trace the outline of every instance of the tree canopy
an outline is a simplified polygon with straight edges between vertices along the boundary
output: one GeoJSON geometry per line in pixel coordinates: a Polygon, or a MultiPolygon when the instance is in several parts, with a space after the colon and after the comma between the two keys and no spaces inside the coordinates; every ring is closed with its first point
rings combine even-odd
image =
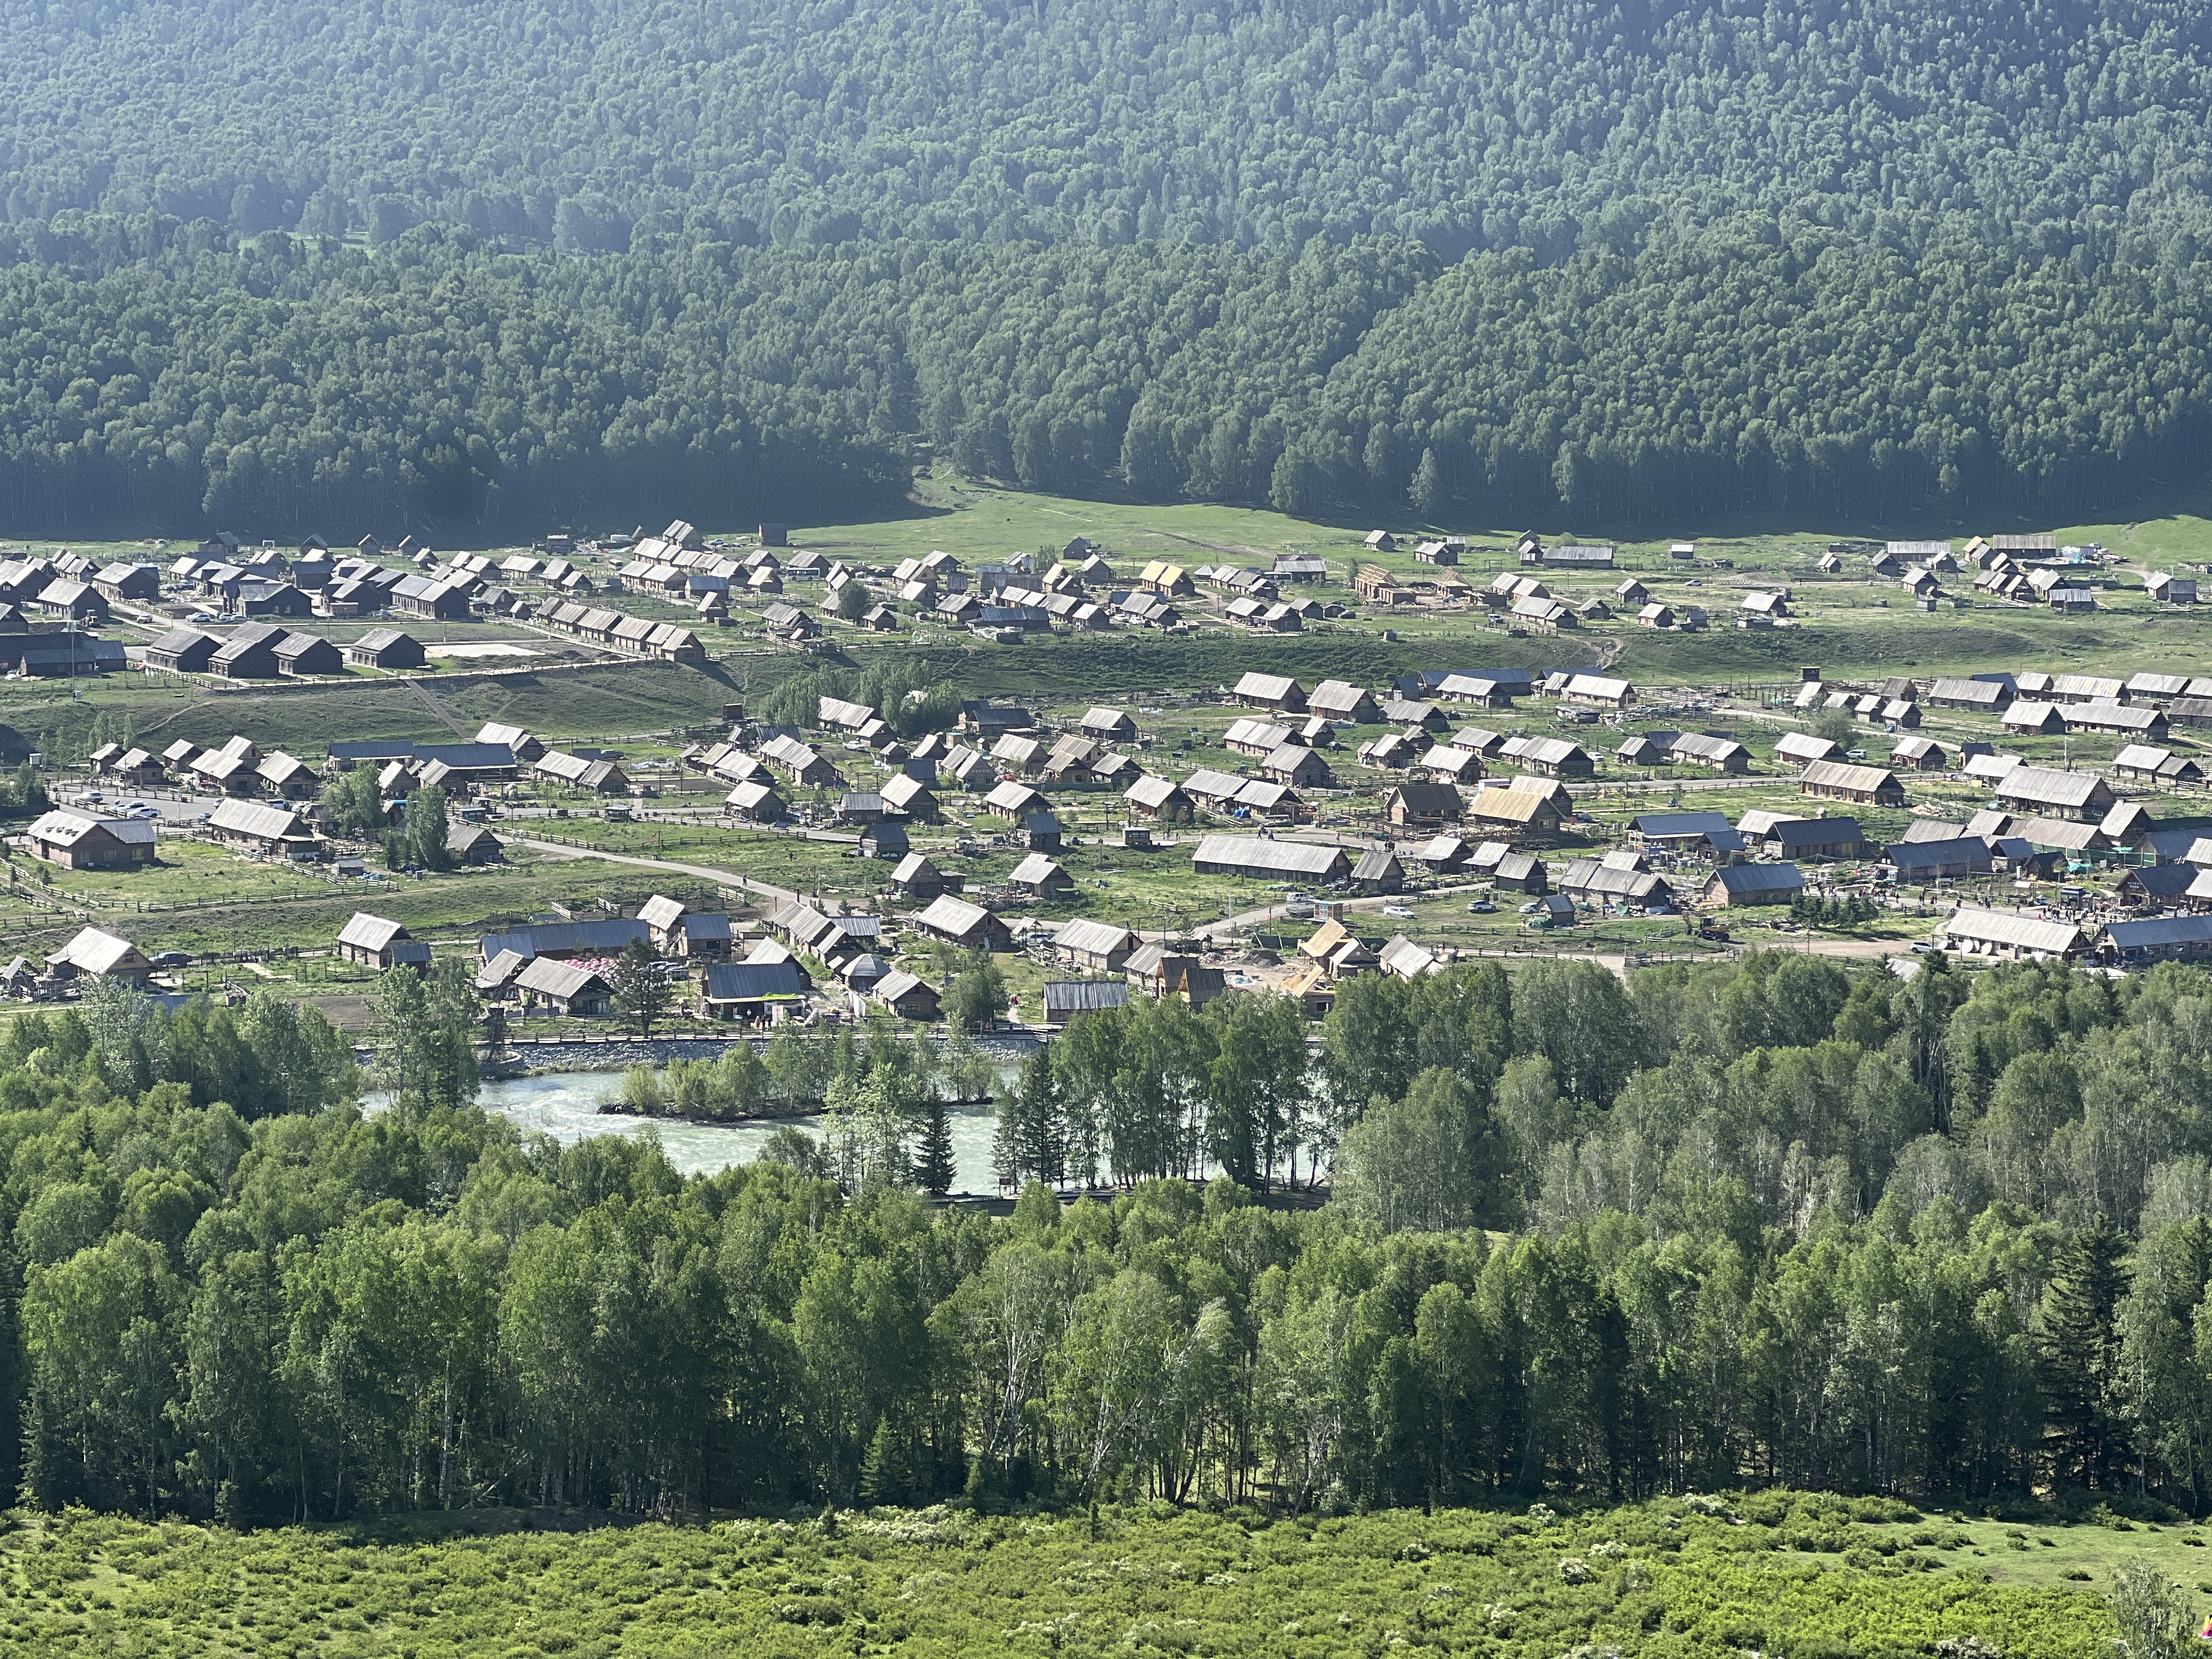
{"type": "Polygon", "coordinates": [[[426,220],[582,251],[622,251],[674,229],[796,246],[909,236],[943,240],[1212,241],[1247,246],[1372,234],[1419,241],[1441,255],[1524,246],[1549,259],[1589,241],[1619,241],[1656,218],[1784,208],[1863,234],[1951,211],[2055,253],[2128,235],[2201,235],[2204,193],[2198,141],[2212,99],[2212,45],[2199,12],[2170,0],[2011,1],[1963,16],[1893,0],[1486,6],[1419,0],[1348,11],[1310,0],[1245,0],[1217,8],[972,4],[897,9],[767,0],[732,7],[691,0],[544,0],[522,7],[239,9],[119,0],[91,11],[10,0],[0,6],[0,161],[10,220],[84,208],[387,240],[426,220]]]}
{"type": "Polygon", "coordinates": [[[1684,233],[1657,226],[1626,251],[1590,246],[1548,264],[1524,248],[1473,254],[1446,268],[1416,243],[1376,237],[1277,247],[895,243],[786,250],[683,238],[608,259],[501,251],[469,229],[422,227],[381,250],[143,216],[0,225],[0,519],[62,532],[392,534],[402,526],[525,534],[556,523],[638,524],[672,508],[720,524],[889,505],[933,453],[977,475],[1048,491],[1267,503],[1295,514],[1674,525],[1714,513],[2068,514],[2194,468],[2212,422],[2212,261],[2174,256],[2153,264],[1981,244],[1961,220],[1927,253],[1844,229],[1753,212],[1684,233]]]}

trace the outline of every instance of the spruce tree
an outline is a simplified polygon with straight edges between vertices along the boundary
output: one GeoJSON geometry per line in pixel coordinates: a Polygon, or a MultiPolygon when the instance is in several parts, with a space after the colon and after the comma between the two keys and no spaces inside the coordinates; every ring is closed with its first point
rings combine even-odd
{"type": "Polygon", "coordinates": [[[908,1494],[910,1484],[903,1443],[895,1432],[889,1414],[879,1419],[862,1462],[859,1494],[863,1507],[872,1508],[880,1504],[901,1502],[908,1494]]]}
{"type": "Polygon", "coordinates": [[[2062,1244],[2040,1308],[2038,1358],[2045,1418],[2045,1442],[2053,1481],[2096,1488],[2110,1486],[2123,1477],[2126,1454],[2122,1343],[2117,1312],[2128,1291],[2127,1242],[2100,1213],[2090,1225],[2070,1235],[2062,1244]]]}
{"type": "Polygon", "coordinates": [[[931,1194],[940,1197],[950,1191],[957,1174],[947,1107],[942,1097],[932,1097],[927,1109],[927,1116],[915,1164],[915,1178],[931,1194]]]}
{"type": "Polygon", "coordinates": [[[1055,1183],[1063,1177],[1066,1164],[1066,1128],[1048,1050],[1040,1048],[1022,1063],[1016,1087],[1018,1174],[1055,1183]]]}

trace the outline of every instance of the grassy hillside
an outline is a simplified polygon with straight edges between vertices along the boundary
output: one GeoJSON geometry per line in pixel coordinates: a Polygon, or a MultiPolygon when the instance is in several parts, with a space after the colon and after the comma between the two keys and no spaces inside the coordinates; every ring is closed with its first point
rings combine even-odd
{"type": "MultiPolygon", "coordinates": [[[[1838,526],[1741,532],[1700,538],[1695,566],[1668,560],[1664,542],[1622,542],[1615,572],[1546,578],[1564,599],[1601,598],[1632,574],[1668,604],[1707,607],[1716,625],[1700,635],[1639,629],[1629,611],[1559,636],[1513,637],[1480,612],[1401,607],[1281,636],[1255,636],[1222,625],[1205,595],[1186,608],[1198,631],[1182,637],[1133,629],[992,646],[921,620],[898,635],[834,635],[853,662],[882,651],[920,653],[963,693],[1073,701],[1156,692],[1206,693],[1251,670],[1374,683],[1419,668],[1607,664],[1651,686],[1789,681],[1808,663],[1837,675],[1961,673],[2037,665],[2058,672],[2200,672],[2211,608],[2158,611],[2141,585],[2151,569],[2195,571],[2212,560],[2212,504],[2188,499],[2158,517],[2131,523],[2057,526],[2061,543],[2101,543],[2122,556],[2093,616],[2072,618],[2006,605],[1917,613],[1898,585],[1869,583],[1856,559],[1837,577],[1815,568],[1838,526]],[[1728,624],[1744,591],[1776,583],[1791,586],[1794,627],[1750,632],[1728,624]]],[[[724,656],[704,670],[642,662],[530,674],[446,673],[429,689],[437,708],[402,684],[371,682],[222,692],[123,676],[83,684],[0,683],[0,755],[55,734],[88,734],[99,714],[130,721],[136,738],[217,740],[238,729],[308,757],[349,736],[441,739],[491,719],[526,725],[551,738],[616,738],[714,721],[724,702],[759,696],[811,664],[734,634],[708,637],[724,656]]],[[[1330,580],[1302,592],[1346,600],[1368,525],[1305,520],[1274,512],[1200,504],[1147,505],[976,488],[941,470],[899,516],[796,527],[793,542],[836,557],[884,565],[941,547],[971,567],[1091,538],[1126,581],[1152,559],[1264,567],[1280,553],[1327,559],[1330,580]]],[[[1515,526],[1434,527],[1468,537],[1472,552],[1459,572],[1478,586],[1511,566],[1515,526]]],[[[1378,562],[1409,575],[1420,571],[1408,548],[1423,527],[1395,523],[1408,544],[1378,562]]],[[[1600,530],[1569,524],[1535,526],[1550,542],[1601,537],[1600,530]]],[[[78,543],[92,556],[147,557],[138,544],[78,543]]],[[[1941,533],[1942,526],[1893,526],[1898,534],[1941,533]]],[[[51,542],[15,543],[15,549],[51,553],[51,542]]]]}
{"type": "Polygon", "coordinates": [[[318,760],[335,741],[388,738],[449,743],[491,720],[520,724],[551,740],[617,738],[717,722],[723,704],[779,682],[799,665],[795,657],[765,655],[726,667],[716,664],[703,669],[665,663],[611,662],[596,669],[502,676],[453,675],[419,692],[401,682],[353,682],[313,687],[272,684],[217,692],[206,681],[119,675],[70,686],[65,680],[0,683],[0,724],[19,734],[0,745],[13,750],[20,740],[61,739],[58,753],[80,752],[94,721],[104,714],[113,726],[127,720],[133,740],[156,750],[181,737],[205,746],[243,731],[261,744],[318,760]]]}
{"type": "Polygon", "coordinates": [[[1052,1652],[1339,1655],[1409,1646],[1527,1659],[1621,1652],[1688,1659],[1735,1659],[1745,1650],[1887,1659],[1972,1635],[2012,1659],[2075,1659],[2101,1648],[2112,1626],[2101,1595],[2114,1565],[2132,1556],[2185,1579],[2203,1570],[2197,1534],[2013,1527],[1996,1521],[1853,1521],[1851,1513],[1911,1515],[1902,1505],[1764,1494],[1719,1516],[1674,1499],[1573,1519],[1449,1510],[1299,1520],[1130,1507],[1074,1518],[986,1518],[939,1510],[694,1528],[647,1525],[571,1534],[521,1531],[527,1516],[497,1511],[344,1528],[231,1534],[76,1515],[32,1523],[0,1547],[0,1614],[20,1652],[223,1653],[611,1655],[1052,1652]]]}

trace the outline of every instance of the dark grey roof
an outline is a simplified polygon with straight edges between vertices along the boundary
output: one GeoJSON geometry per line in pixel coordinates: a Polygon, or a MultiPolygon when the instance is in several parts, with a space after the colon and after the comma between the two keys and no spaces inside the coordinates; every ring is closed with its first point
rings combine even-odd
{"type": "Polygon", "coordinates": [[[1644,835],[1662,837],[1686,836],[1729,831],[1733,829],[1723,813],[1714,812],[1681,812],[1639,815],[1632,820],[1632,827],[1644,835]]]}
{"type": "Polygon", "coordinates": [[[632,939],[647,939],[648,927],[641,920],[617,918],[597,921],[536,923],[506,933],[484,936],[480,941],[480,957],[488,963],[502,950],[513,950],[527,962],[543,952],[598,951],[610,956],[617,955],[632,939]]]}
{"type": "Polygon", "coordinates": [[[773,963],[715,963],[708,967],[705,994],[708,1000],[717,1001],[747,1001],[775,997],[798,997],[804,994],[797,964],[788,960],[773,963]]]}
{"type": "Polygon", "coordinates": [[[2195,866],[2174,863],[2138,868],[2129,872],[2127,878],[2139,884],[2149,896],[2156,898],[2170,897],[2186,891],[2201,872],[2195,866]]]}
{"type": "Polygon", "coordinates": [[[416,745],[413,741],[404,738],[333,742],[328,749],[332,759],[356,762],[410,758],[416,754],[416,745]]]}
{"type": "Polygon", "coordinates": [[[1753,864],[1720,867],[1713,876],[1730,895],[1762,892],[1800,890],[1804,885],[1803,876],[1794,862],[1765,865],[1753,864]]]}
{"type": "Polygon", "coordinates": [[[1900,869],[1919,866],[1939,866],[1961,864],[1986,866],[1991,857],[1989,842],[1980,836],[1963,836],[1948,840],[1894,842],[1887,851],[1888,861],[1900,869]]]}
{"type": "Polygon", "coordinates": [[[412,749],[413,757],[426,763],[438,761],[456,770],[483,769],[511,768],[516,763],[513,751],[507,744],[487,743],[455,743],[452,744],[416,744],[412,749]]]}
{"type": "Polygon", "coordinates": [[[2158,916],[2138,921],[2115,921],[2106,925],[2102,935],[2116,950],[2124,951],[2149,948],[2212,943],[2212,915],[2158,916]]]}
{"type": "Polygon", "coordinates": [[[1868,840],[1855,817],[1837,817],[1826,818],[1790,819],[1772,824],[1764,839],[1785,849],[1798,847],[1820,847],[1844,842],[1863,842],[1868,840]]]}

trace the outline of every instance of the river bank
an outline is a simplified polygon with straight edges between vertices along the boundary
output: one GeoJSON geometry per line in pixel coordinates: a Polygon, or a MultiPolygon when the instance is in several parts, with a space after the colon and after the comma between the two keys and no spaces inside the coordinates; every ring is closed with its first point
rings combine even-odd
{"type": "MultiPolygon", "coordinates": [[[[506,1119],[525,1135],[544,1134],[569,1144],[606,1134],[656,1140],[674,1167],[685,1175],[708,1175],[757,1160],[778,1131],[788,1127],[818,1134],[820,1114],[763,1116],[736,1122],[698,1122],[600,1112],[600,1103],[613,1081],[602,1071],[574,1071],[485,1079],[477,1104],[506,1119]]],[[[957,1192],[985,1196],[997,1191],[991,1160],[997,1119],[988,1110],[955,1109],[950,1118],[957,1192]]],[[[373,1095],[365,1103],[372,1111],[383,1109],[386,1097],[373,1095]]]]}
{"type": "MultiPolygon", "coordinates": [[[[596,1109],[599,1115],[628,1118],[650,1122],[677,1122],[708,1126],[732,1126],[767,1121],[780,1123],[815,1119],[825,1115],[828,1109],[826,1102],[794,1103],[776,1107],[774,1110],[728,1115],[671,1112],[648,1112],[635,1109],[617,1098],[600,1102],[596,1109]]],[[[986,1095],[945,1101],[946,1107],[952,1112],[988,1113],[995,1109],[996,1096],[986,1095]]]]}
{"type": "MultiPolygon", "coordinates": [[[[729,1036],[690,1036],[649,1038],[600,1036],[510,1040],[498,1060],[483,1062],[485,1078],[509,1079],[558,1073],[621,1073],[637,1066],[664,1066],[672,1060],[718,1060],[736,1043],[745,1042],[763,1055],[773,1037],[735,1033],[729,1036]]],[[[1033,1031],[999,1031],[971,1038],[972,1047],[983,1053],[1012,1060],[1035,1052],[1044,1040],[1033,1031]]],[[[948,1039],[932,1037],[941,1053],[948,1039]]]]}

